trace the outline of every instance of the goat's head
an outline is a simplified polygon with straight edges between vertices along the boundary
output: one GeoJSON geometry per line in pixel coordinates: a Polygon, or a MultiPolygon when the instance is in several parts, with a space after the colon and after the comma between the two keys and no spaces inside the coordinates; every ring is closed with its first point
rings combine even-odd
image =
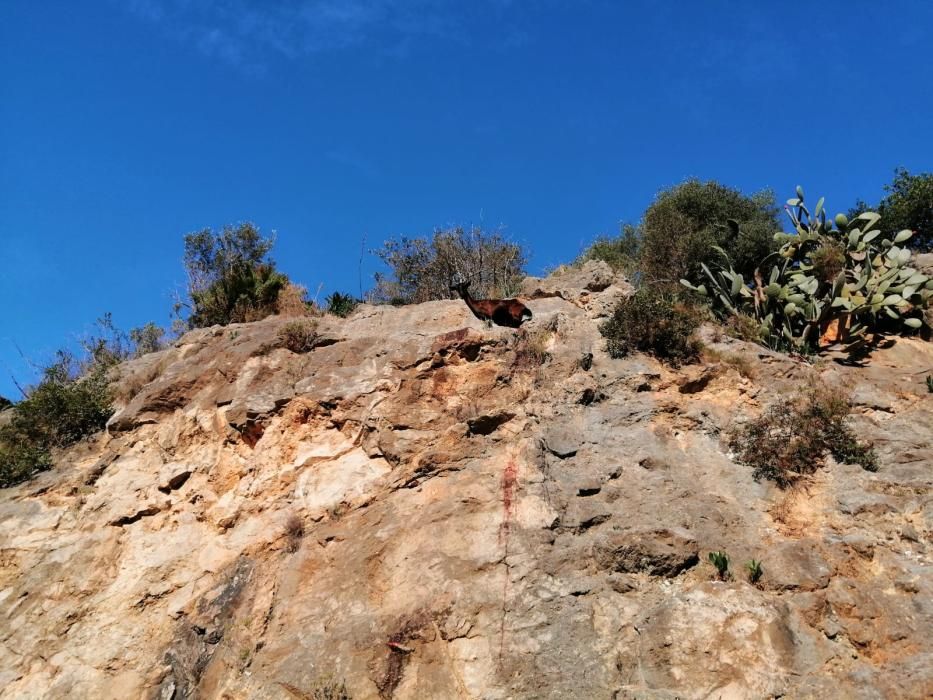
{"type": "Polygon", "coordinates": [[[464,292],[469,287],[470,283],[459,271],[451,277],[450,288],[451,291],[464,292]]]}

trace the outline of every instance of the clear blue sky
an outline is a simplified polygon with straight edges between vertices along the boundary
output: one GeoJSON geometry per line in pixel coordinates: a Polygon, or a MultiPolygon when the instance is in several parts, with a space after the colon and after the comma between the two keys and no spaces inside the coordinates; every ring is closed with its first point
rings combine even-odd
{"type": "MultiPolygon", "coordinates": [[[[772,186],[783,199],[800,182],[813,197],[825,193],[831,211],[847,209],[857,197],[876,202],[895,165],[929,171],[933,162],[933,2],[583,2],[480,0],[146,0],[102,1],[3,0],[0,4],[0,293],[8,308],[0,327],[0,395],[16,396],[9,373],[28,383],[36,379],[13,344],[35,361],[47,360],[58,346],[74,342],[104,310],[122,327],[168,321],[172,292],[183,287],[182,237],[186,232],[250,219],[279,238],[273,256],[292,278],[314,289],[356,291],[362,236],[369,249],[398,234],[420,235],[447,223],[500,225],[532,251],[531,272],[572,259],[592,237],[638,217],[658,190],[692,176],[717,179],[749,192],[772,186]]],[[[362,264],[367,283],[378,264],[369,255],[362,264]]]]}

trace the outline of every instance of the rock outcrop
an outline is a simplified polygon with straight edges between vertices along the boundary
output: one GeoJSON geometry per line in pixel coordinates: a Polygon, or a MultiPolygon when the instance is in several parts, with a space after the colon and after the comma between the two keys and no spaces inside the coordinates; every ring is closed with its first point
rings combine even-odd
{"type": "Polygon", "coordinates": [[[647,357],[608,358],[597,325],[629,286],[598,264],[543,280],[527,279],[524,290],[535,319],[521,332],[485,326],[454,300],[399,308],[362,306],[348,319],[323,317],[314,349],[299,355],[276,345],[284,319],[189,332],[172,347],[122,366],[121,403],[105,434],[58,456],[56,469],[0,495],[0,698],[316,698],[328,684],[343,681],[352,698],[923,698],[933,694],[933,587],[930,536],[933,526],[933,401],[923,380],[933,369],[933,346],[903,338],[859,368],[826,361],[808,364],[705,330],[716,361],[672,371],[647,357]],[[853,393],[859,435],[876,443],[880,471],[833,463],[792,492],[752,480],[752,470],[731,460],[721,435],[783,394],[820,380],[853,393]],[[705,556],[712,550],[729,552],[734,577],[719,582],[705,556]],[[757,586],[746,582],[742,566],[760,559],[764,573],[757,586]]]}

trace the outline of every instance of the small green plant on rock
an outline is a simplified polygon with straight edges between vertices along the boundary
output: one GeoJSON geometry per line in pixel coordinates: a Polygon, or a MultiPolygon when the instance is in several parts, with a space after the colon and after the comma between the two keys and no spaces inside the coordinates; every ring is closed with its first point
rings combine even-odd
{"type": "Polygon", "coordinates": [[[352,697],[347,689],[345,682],[328,679],[323,679],[316,682],[312,688],[309,696],[311,700],[352,700],[352,697]]]}
{"type": "Polygon", "coordinates": [[[607,340],[607,348],[611,357],[620,358],[637,351],[645,352],[676,367],[694,360],[700,355],[701,343],[692,335],[704,318],[703,311],[681,297],[646,287],[619,303],[610,319],[600,327],[600,331],[607,340]]]}
{"type": "Polygon", "coordinates": [[[807,393],[778,402],[759,417],[733,433],[729,442],[739,461],[753,467],[755,479],[765,478],[776,482],[779,487],[785,488],[794,484],[803,476],[814,472],[824,464],[826,453],[832,454],[836,460],[843,463],[858,464],[868,471],[878,471],[877,457],[871,444],[861,443],[847,423],[852,403],[826,387],[819,386],[807,393]]]}
{"type": "Polygon", "coordinates": [[[933,375],[927,375],[926,379],[926,383],[927,387],[929,393],[933,393],[933,375]]]}
{"type": "Polygon", "coordinates": [[[763,574],[763,570],[761,562],[752,558],[746,564],[746,568],[749,582],[754,585],[757,585],[763,574]]]}
{"type": "Polygon", "coordinates": [[[723,551],[717,551],[708,553],[708,558],[710,562],[716,569],[719,580],[726,581],[729,577],[729,556],[723,551]]]}

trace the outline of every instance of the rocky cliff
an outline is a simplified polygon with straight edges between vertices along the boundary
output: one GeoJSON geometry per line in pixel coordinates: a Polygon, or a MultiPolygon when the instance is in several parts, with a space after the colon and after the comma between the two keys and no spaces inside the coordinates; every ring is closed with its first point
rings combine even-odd
{"type": "Polygon", "coordinates": [[[933,345],[902,338],[858,368],[823,359],[811,365],[705,330],[711,353],[703,364],[671,370],[642,355],[618,361],[607,357],[597,325],[628,286],[599,264],[524,284],[534,318],[524,333],[485,326],[454,300],[403,307],[360,307],[349,319],[321,318],[313,349],[296,355],[275,341],[288,318],[189,332],[172,347],[122,366],[119,405],[106,434],[59,456],[56,469],[0,495],[0,696],[6,698],[323,698],[343,680],[351,698],[919,698],[933,695],[933,577],[931,573],[933,400],[923,380],[933,369],[933,345]],[[871,474],[854,465],[830,464],[799,488],[783,493],[731,459],[721,435],[784,394],[819,380],[852,393],[857,431],[876,445],[881,470],[871,474]],[[727,551],[733,563],[733,580],[717,581],[706,558],[711,550],[727,551]],[[741,565],[754,557],[765,571],[757,587],[745,581],[741,565]]]}

